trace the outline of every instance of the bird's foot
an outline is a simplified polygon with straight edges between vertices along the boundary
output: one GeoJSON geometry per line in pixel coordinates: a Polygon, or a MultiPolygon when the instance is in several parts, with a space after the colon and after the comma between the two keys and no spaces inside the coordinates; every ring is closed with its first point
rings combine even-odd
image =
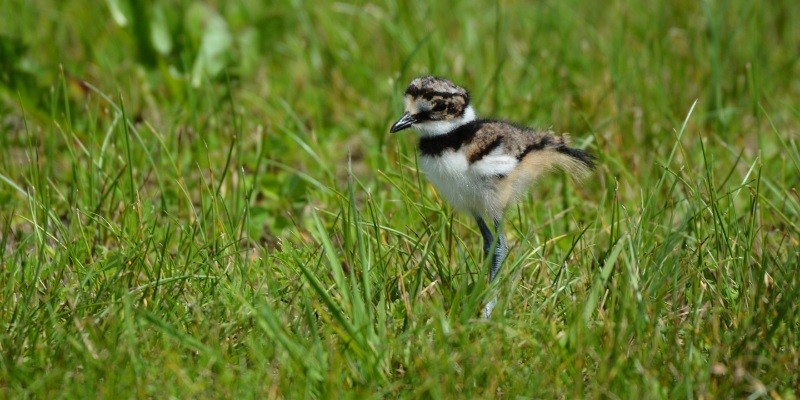
{"type": "Polygon", "coordinates": [[[487,320],[490,318],[493,311],[497,303],[497,298],[495,297],[485,304],[483,311],[483,319],[487,320]]]}

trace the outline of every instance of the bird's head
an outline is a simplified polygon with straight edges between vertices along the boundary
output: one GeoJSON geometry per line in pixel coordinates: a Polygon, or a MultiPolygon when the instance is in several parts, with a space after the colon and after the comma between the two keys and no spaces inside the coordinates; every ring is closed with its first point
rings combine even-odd
{"type": "Polygon", "coordinates": [[[407,87],[404,98],[405,111],[402,117],[391,127],[390,132],[394,133],[409,128],[413,128],[422,134],[431,136],[445,134],[462,125],[475,119],[475,112],[471,106],[469,93],[463,88],[456,85],[451,81],[441,78],[427,76],[414,79],[407,87]]]}

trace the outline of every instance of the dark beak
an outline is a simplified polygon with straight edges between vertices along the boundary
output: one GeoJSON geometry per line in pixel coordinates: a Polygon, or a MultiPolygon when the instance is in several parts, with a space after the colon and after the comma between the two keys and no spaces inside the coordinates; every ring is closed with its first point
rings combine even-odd
{"type": "Polygon", "coordinates": [[[390,133],[394,133],[408,128],[413,125],[416,121],[415,117],[407,112],[405,112],[403,116],[396,122],[393,125],[390,130],[390,133]]]}

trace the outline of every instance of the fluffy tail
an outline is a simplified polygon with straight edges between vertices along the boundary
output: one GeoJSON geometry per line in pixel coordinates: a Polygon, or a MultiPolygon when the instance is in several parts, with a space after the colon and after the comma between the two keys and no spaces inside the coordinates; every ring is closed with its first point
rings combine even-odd
{"type": "Polygon", "coordinates": [[[548,172],[559,169],[565,171],[574,181],[580,181],[588,176],[595,167],[595,159],[589,152],[568,146],[569,138],[566,134],[559,137],[550,132],[541,132],[529,146],[518,156],[519,162],[517,168],[503,180],[500,186],[499,207],[496,208],[502,210],[509,204],[518,199],[527,192],[527,188],[538,178],[548,172]]]}
{"type": "Polygon", "coordinates": [[[569,136],[564,134],[552,149],[560,156],[554,157],[553,161],[556,167],[562,169],[570,175],[574,179],[579,181],[587,177],[595,167],[595,157],[587,151],[571,147],[569,147],[569,136]]]}
{"type": "Polygon", "coordinates": [[[545,173],[555,169],[560,169],[564,171],[574,180],[579,181],[588,176],[595,167],[595,158],[589,153],[583,150],[575,148],[569,146],[570,139],[568,135],[556,136],[551,132],[541,132],[534,143],[528,148],[532,151],[526,152],[519,159],[523,180],[532,181],[545,173]]]}

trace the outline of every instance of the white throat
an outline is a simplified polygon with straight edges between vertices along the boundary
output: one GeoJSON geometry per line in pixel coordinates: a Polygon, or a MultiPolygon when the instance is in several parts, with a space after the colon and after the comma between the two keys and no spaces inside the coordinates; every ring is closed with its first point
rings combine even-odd
{"type": "Polygon", "coordinates": [[[413,128],[419,132],[423,136],[435,136],[447,134],[453,130],[476,119],[475,111],[471,105],[469,105],[461,116],[452,120],[430,121],[414,124],[413,128]]]}

